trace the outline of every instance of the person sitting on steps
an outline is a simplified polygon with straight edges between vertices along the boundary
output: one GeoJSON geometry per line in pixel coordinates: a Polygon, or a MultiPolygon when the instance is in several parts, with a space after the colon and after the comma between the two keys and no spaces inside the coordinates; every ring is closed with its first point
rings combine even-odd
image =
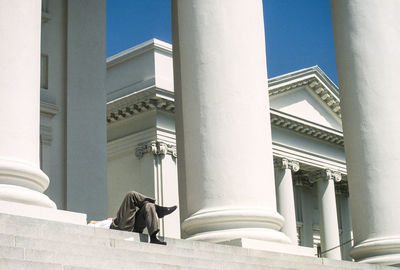
{"type": "Polygon", "coordinates": [[[135,191],[129,191],[126,195],[117,213],[116,218],[112,219],[110,229],[128,231],[142,233],[145,227],[147,228],[150,238],[150,243],[165,245],[167,243],[156,238],[159,231],[159,224],[158,219],[170,214],[176,210],[178,206],[165,207],[155,204],[155,199],[146,196],[135,191]]]}

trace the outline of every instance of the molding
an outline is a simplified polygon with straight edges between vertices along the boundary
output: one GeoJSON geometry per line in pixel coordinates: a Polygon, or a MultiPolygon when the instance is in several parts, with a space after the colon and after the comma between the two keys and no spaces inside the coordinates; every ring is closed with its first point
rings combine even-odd
{"type": "Polygon", "coordinates": [[[175,103],[173,99],[173,93],[169,91],[164,91],[160,89],[153,86],[139,92],[129,95],[111,102],[107,103],[107,123],[111,123],[150,111],[162,111],[174,114],[175,110],[175,103]]]}
{"type": "Polygon", "coordinates": [[[288,158],[274,157],[274,164],[275,168],[283,170],[291,170],[292,172],[296,172],[300,170],[299,162],[287,159],[288,158]]]}
{"type": "MultiPolygon", "coordinates": [[[[111,102],[107,103],[107,123],[113,123],[125,119],[150,111],[156,110],[174,114],[175,112],[175,103],[173,97],[173,93],[159,89],[155,87],[152,87],[111,102]]],[[[279,111],[274,109],[270,109],[271,125],[293,131],[298,133],[341,146],[344,147],[343,132],[323,126],[279,111]]]]}
{"type": "Polygon", "coordinates": [[[340,131],[326,127],[286,113],[284,113],[274,109],[270,109],[271,124],[277,127],[283,128],[289,130],[308,136],[328,142],[342,146],[344,146],[343,133],[340,131]]]}
{"type": "Polygon", "coordinates": [[[309,178],[310,183],[314,183],[320,181],[327,181],[331,180],[335,182],[340,182],[342,179],[341,173],[337,171],[334,171],[330,169],[322,169],[324,170],[320,170],[314,171],[309,173],[309,178]]]}
{"type": "Polygon", "coordinates": [[[177,157],[177,154],[176,145],[170,144],[160,141],[151,141],[149,142],[140,144],[136,147],[135,154],[138,159],[140,159],[147,153],[151,153],[154,155],[166,155],[168,154],[175,158],[177,157]]]}

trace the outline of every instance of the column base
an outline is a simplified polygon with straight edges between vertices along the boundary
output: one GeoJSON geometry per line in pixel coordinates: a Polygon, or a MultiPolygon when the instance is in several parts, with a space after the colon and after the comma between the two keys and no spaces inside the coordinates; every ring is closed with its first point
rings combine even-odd
{"type": "Polygon", "coordinates": [[[22,187],[13,185],[0,184],[0,201],[5,201],[25,204],[50,208],[57,208],[55,203],[51,200],[45,195],[37,191],[22,187]]]}
{"type": "Polygon", "coordinates": [[[289,244],[290,240],[285,234],[279,231],[283,224],[283,218],[278,213],[267,209],[257,208],[222,208],[218,209],[212,209],[202,210],[196,213],[184,221],[182,225],[183,234],[190,240],[197,240],[217,243],[240,238],[248,238],[275,242],[289,244]]]}
{"type": "Polygon", "coordinates": [[[358,244],[354,246],[350,252],[350,256],[354,258],[357,262],[396,266],[400,266],[400,237],[383,237],[381,238],[377,238],[369,239],[358,244]]]}
{"type": "Polygon", "coordinates": [[[0,157],[0,184],[4,184],[8,185],[25,187],[29,189],[37,191],[42,193],[46,190],[49,184],[49,178],[40,168],[28,163],[23,162],[18,160],[8,159],[3,158],[5,157],[0,157]]]}

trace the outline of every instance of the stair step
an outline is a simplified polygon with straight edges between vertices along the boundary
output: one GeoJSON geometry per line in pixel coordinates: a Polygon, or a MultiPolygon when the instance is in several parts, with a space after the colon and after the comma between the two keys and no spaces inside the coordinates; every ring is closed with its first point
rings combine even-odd
{"type": "Polygon", "coordinates": [[[0,214],[0,269],[12,269],[2,267],[11,263],[22,265],[26,262],[37,263],[43,263],[49,269],[87,270],[116,268],[121,269],[133,269],[137,268],[146,269],[227,269],[231,270],[286,269],[328,270],[349,269],[396,269],[388,267],[368,265],[310,257],[292,255],[281,253],[242,248],[202,242],[177,239],[166,239],[168,245],[164,246],[145,243],[148,239],[147,235],[99,228],[83,225],[78,225],[5,214],[0,214]]]}
{"type": "Polygon", "coordinates": [[[63,268],[61,264],[48,263],[36,262],[15,259],[5,258],[0,258],[0,269],[3,270],[28,270],[26,269],[33,270],[85,270],[80,268],[73,269],[63,268]]]}

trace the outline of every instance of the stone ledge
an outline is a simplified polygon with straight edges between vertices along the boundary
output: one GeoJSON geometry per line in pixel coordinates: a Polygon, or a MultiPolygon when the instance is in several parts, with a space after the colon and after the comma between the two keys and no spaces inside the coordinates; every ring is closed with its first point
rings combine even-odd
{"type": "Polygon", "coordinates": [[[0,213],[3,213],[11,215],[21,216],[34,218],[61,222],[82,225],[87,225],[87,216],[86,214],[74,212],[55,209],[31,205],[12,202],[4,201],[0,201],[0,213]]]}
{"type": "Polygon", "coordinates": [[[316,257],[316,250],[312,248],[288,244],[277,243],[245,238],[241,238],[235,239],[229,241],[218,243],[221,244],[243,247],[243,248],[247,248],[267,251],[283,253],[295,255],[314,257],[316,257]]]}

